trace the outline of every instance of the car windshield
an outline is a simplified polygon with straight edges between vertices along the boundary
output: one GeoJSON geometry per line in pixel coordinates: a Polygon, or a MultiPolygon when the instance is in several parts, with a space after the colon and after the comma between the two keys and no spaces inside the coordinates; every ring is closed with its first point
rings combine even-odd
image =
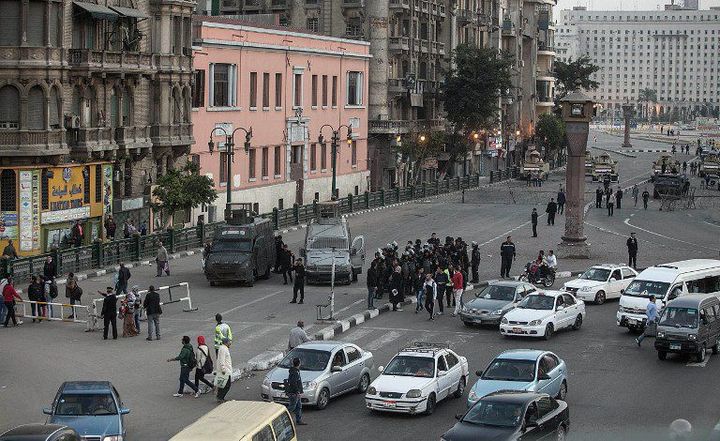
{"type": "Polygon", "coordinates": [[[252,241],[248,239],[238,239],[236,240],[218,240],[214,241],[211,247],[211,252],[250,252],[252,249],[252,241]]]}
{"type": "Polygon", "coordinates": [[[488,400],[481,399],[470,409],[462,419],[462,422],[472,424],[505,427],[515,427],[519,426],[522,420],[523,408],[522,404],[503,402],[495,402],[488,400]]]}
{"type": "Polygon", "coordinates": [[[288,353],[284,359],[280,362],[279,367],[289,369],[292,365],[292,360],[296,357],[300,359],[301,362],[300,371],[321,371],[325,370],[330,359],[331,353],[328,351],[299,348],[295,348],[288,353]]]}
{"type": "Polygon", "coordinates": [[[696,329],[698,326],[698,309],[692,308],[666,307],[663,313],[659,325],[671,327],[696,329]]]}
{"type": "Polygon", "coordinates": [[[659,299],[663,299],[669,287],[669,283],[639,280],[633,280],[625,290],[623,294],[636,297],[643,297],[648,298],[652,295],[659,299]]]}
{"type": "Polygon", "coordinates": [[[590,268],[581,275],[580,278],[581,279],[596,281],[600,281],[604,282],[608,280],[608,277],[610,273],[610,270],[601,268],[590,268]]]}
{"type": "Polygon", "coordinates": [[[552,310],[554,306],[554,302],[555,298],[550,296],[540,295],[528,295],[518,304],[518,308],[525,309],[548,310],[552,310]]]}
{"type": "Polygon", "coordinates": [[[435,364],[433,358],[427,357],[401,356],[396,356],[383,371],[383,375],[388,375],[407,376],[432,378],[434,375],[434,370],[435,364]]]}
{"type": "Polygon", "coordinates": [[[495,300],[502,300],[510,302],[514,300],[516,288],[512,286],[491,285],[486,287],[483,291],[478,294],[478,297],[481,298],[495,300]]]}
{"type": "Polygon", "coordinates": [[[72,416],[91,415],[95,416],[110,415],[114,415],[118,413],[113,396],[108,393],[99,393],[95,394],[62,394],[58,401],[55,410],[55,415],[62,416],[72,416]]]}
{"type": "Polygon", "coordinates": [[[535,362],[531,360],[497,359],[495,359],[481,377],[484,380],[513,381],[529,382],[534,380],[535,362]]]}

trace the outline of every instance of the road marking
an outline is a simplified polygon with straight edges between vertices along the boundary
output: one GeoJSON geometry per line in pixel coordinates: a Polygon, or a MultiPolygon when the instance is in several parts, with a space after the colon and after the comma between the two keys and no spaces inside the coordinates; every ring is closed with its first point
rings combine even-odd
{"type": "Polygon", "coordinates": [[[266,324],[266,327],[257,326],[253,326],[254,330],[248,333],[239,334],[239,332],[235,331],[235,336],[237,336],[237,340],[243,345],[250,341],[263,336],[271,332],[286,328],[286,326],[284,325],[266,324]]]}
{"type": "Polygon", "coordinates": [[[396,340],[401,337],[403,333],[395,331],[390,331],[379,338],[365,345],[364,349],[372,351],[377,350],[386,345],[396,340]]]}
{"type": "MultiPolygon", "coordinates": [[[[220,313],[220,314],[224,316],[238,310],[262,301],[282,293],[286,293],[286,291],[278,291],[259,298],[257,298],[249,302],[242,304],[230,309],[220,313]]],[[[210,320],[214,320],[214,316],[209,319],[210,320]]]]}
{"type": "Polygon", "coordinates": [[[342,341],[351,342],[355,342],[364,337],[374,332],[374,330],[368,328],[362,327],[360,328],[356,328],[356,330],[342,337],[342,341]]]}
{"type": "Polygon", "coordinates": [[[699,367],[704,368],[710,360],[711,354],[709,353],[708,352],[705,358],[702,362],[689,362],[685,365],[688,367],[699,367]]]}
{"type": "Polygon", "coordinates": [[[366,299],[361,299],[354,302],[347,306],[336,311],[335,310],[335,314],[338,314],[342,312],[346,311],[356,305],[361,303],[366,302],[366,299]]]}
{"type": "Polygon", "coordinates": [[[629,222],[631,220],[627,217],[623,223],[631,227],[650,234],[666,239],[672,240],[690,245],[712,251],[718,251],[717,249],[713,248],[706,247],[702,245],[668,236],[645,229],[634,225],[629,222]]]}
{"type": "Polygon", "coordinates": [[[702,222],[704,223],[717,228],[720,228],[720,225],[715,224],[710,222],[704,221],[702,222]]]}

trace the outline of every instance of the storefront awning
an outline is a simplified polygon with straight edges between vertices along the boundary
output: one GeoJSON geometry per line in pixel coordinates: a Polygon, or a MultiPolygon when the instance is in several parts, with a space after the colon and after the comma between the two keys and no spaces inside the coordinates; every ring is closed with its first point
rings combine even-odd
{"type": "Polygon", "coordinates": [[[148,16],[140,10],[132,8],[117,6],[110,6],[111,9],[115,11],[119,14],[124,17],[143,19],[148,18],[148,16]]]}
{"type": "Polygon", "coordinates": [[[118,19],[119,15],[118,13],[107,7],[100,5],[92,3],[76,1],[72,2],[77,6],[90,14],[93,18],[103,20],[114,21],[118,19]]]}

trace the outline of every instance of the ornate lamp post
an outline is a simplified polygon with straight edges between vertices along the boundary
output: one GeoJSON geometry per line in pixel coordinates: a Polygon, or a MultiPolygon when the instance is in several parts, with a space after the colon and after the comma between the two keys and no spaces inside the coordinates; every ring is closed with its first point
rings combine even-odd
{"type": "Polygon", "coordinates": [[[244,149],[246,154],[249,152],[250,146],[250,141],[253,135],[251,126],[249,130],[242,127],[238,127],[229,133],[222,127],[218,126],[211,130],[208,145],[209,151],[212,156],[215,148],[215,144],[213,140],[213,136],[216,131],[220,131],[225,135],[226,139],[225,146],[228,157],[227,164],[227,194],[226,199],[225,220],[229,219],[231,212],[232,188],[232,180],[231,165],[234,160],[234,146],[235,148],[234,137],[235,133],[240,130],[245,133],[244,149]]]}
{"type": "Polygon", "coordinates": [[[634,113],[634,105],[628,102],[627,102],[622,105],[622,109],[624,118],[624,141],[621,147],[627,148],[631,148],[632,146],[630,142],[630,120],[634,113]]]}
{"type": "Polygon", "coordinates": [[[332,130],[331,147],[332,184],[332,201],[337,198],[336,174],[337,154],[337,150],[339,145],[340,135],[340,130],[345,127],[347,131],[347,143],[351,145],[353,141],[352,136],[352,128],[347,125],[341,125],[336,129],[329,124],[325,124],[319,129],[318,143],[323,144],[324,142],[324,138],[321,131],[328,126],[332,130]]]}
{"type": "Polygon", "coordinates": [[[566,175],[566,192],[565,231],[558,249],[558,257],[576,259],[590,257],[590,248],[584,233],[584,202],[585,180],[584,165],[590,121],[593,115],[594,104],[591,99],[577,90],[560,100],[562,111],[562,116],[565,123],[568,143],[568,157],[566,175]]]}

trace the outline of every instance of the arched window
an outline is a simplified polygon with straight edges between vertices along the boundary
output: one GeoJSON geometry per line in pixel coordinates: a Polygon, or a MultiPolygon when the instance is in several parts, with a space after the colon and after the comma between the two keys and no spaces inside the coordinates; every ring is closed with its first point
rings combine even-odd
{"type": "Polygon", "coordinates": [[[11,169],[5,169],[0,174],[0,211],[17,211],[16,202],[16,178],[15,171],[11,169]]]}
{"type": "Polygon", "coordinates": [[[0,88],[0,129],[18,128],[20,118],[19,117],[19,92],[17,88],[8,85],[0,88]]]}
{"type": "Polygon", "coordinates": [[[58,90],[56,87],[52,87],[50,92],[49,109],[49,123],[51,128],[56,129],[61,128],[61,116],[62,112],[61,107],[61,102],[59,96],[58,90]]]}
{"type": "Polygon", "coordinates": [[[3,29],[0,33],[0,46],[19,46],[20,42],[21,22],[21,0],[0,0],[0,29],[3,29]]]}
{"type": "Polygon", "coordinates": [[[27,128],[33,130],[41,130],[45,128],[45,111],[46,105],[43,90],[38,86],[34,86],[29,91],[27,105],[27,128]]]}

